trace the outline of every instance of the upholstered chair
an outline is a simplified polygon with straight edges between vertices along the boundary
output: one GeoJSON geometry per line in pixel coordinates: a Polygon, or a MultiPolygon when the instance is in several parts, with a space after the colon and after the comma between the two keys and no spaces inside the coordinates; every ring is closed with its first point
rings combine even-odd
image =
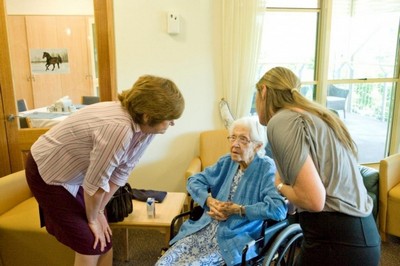
{"type": "Polygon", "coordinates": [[[220,157],[225,154],[229,153],[230,145],[227,139],[228,132],[226,129],[216,130],[205,131],[200,133],[200,138],[199,155],[193,158],[189,166],[186,171],[185,176],[185,183],[188,178],[194,174],[199,172],[203,170],[207,167],[212,165],[217,162],[220,157]]]}
{"type": "Polygon", "coordinates": [[[385,158],[381,160],[379,170],[380,174],[379,181],[379,229],[382,241],[386,241],[388,235],[392,235],[400,237],[400,153],[398,153],[385,158]]]}

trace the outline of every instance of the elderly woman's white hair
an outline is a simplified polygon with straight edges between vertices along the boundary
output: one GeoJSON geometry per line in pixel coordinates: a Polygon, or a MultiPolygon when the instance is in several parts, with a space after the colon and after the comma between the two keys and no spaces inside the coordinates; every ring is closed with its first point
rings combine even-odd
{"type": "Polygon", "coordinates": [[[236,120],[231,124],[228,130],[230,135],[232,135],[233,131],[236,126],[241,126],[249,129],[251,141],[262,144],[262,146],[257,152],[257,154],[261,157],[265,155],[265,147],[267,143],[266,128],[267,127],[265,127],[259,123],[259,120],[257,116],[250,116],[246,117],[243,117],[236,120]]]}

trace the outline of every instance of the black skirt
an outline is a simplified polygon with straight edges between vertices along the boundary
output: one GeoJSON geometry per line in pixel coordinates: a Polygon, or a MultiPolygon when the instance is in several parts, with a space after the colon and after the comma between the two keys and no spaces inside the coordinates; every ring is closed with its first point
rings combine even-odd
{"type": "Polygon", "coordinates": [[[375,221],[371,215],[364,217],[356,217],[336,212],[321,212],[317,213],[303,212],[299,214],[299,221],[303,231],[304,237],[300,253],[296,261],[296,265],[308,265],[306,266],[321,265],[325,266],[334,265],[339,265],[344,266],[349,265],[378,266],[380,259],[380,238],[375,221]]]}

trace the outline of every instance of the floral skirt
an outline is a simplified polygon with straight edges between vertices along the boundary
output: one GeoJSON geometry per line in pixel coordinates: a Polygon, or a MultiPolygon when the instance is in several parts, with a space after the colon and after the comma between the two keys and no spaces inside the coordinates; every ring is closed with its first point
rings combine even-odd
{"type": "Polygon", "coordinates": [[[166,252],[157,262],[155,266],[165,266],[176,265],[195,266],[218,265],[224,265],[225,263],[219,249],[216,237],[216,233],[219,221],[213,220],[210,224],[201,230],[178,241],[171,247],[166,252]]]}

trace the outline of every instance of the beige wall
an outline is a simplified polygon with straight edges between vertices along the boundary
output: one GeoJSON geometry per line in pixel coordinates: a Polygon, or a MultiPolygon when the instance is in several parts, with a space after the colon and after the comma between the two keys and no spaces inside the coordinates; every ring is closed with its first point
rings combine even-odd
{"type": "Polygon", "coordinates": [[[219,100],[222,96],[218,78],[220,62],[219,45],[219,10],[218,1],[212,0],[154,0],[150,1],[144,0],[138,1],[114,0],[114,7],[117,72],[118,87],[120,91],[129,88],[140,75],[147,74],[159,75],[172,79],[178,86],[184,95],[186,103],[186,108],[182,117],[163,135],[158,135],[148,149],[131,176],[130,182],[134,187],[158,189],[170,191],[185,191],[184,182],[184,172],[191,159],[198,150],[198,136],[200,131],[224,127],[219,115],[218,104],[219,100]],[[167,11],[173,11],[180,15],[180,34],[170,36],[167,32],[167,11]]]}

